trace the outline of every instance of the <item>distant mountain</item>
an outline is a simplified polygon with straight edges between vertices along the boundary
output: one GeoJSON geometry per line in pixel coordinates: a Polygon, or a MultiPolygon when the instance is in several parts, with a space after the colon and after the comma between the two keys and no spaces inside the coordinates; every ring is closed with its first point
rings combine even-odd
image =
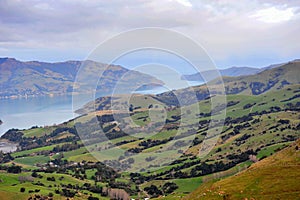
{"type": "Polygon", "coordinates": [[[235,76],[250,75],[255,74],[261,71],[262,70],[258,68],[246,67],[231,67],[231,68],[216,70],[209,70],[189,75],[184,75],[183,74],[182,79],[190,81],[202,81],[204,82],[212,80],[218,77],[218,73],[223,76],[235,76]]]}
{"type": "Polygon", "coordinates": [[[299,158],[300,154],[299,147],[300,149],[300,139],[288,147],[274,154],[274,155],[264,159],[254,164],[248,169],[242,172],[219,181],[202,184],[198,189],[186,197],[185,200],[206,199],[259,199],[299,199],[299,195],[300,187],[299,182],[294,178],[300,176],[299,166],[300,162],[299,158]]]}
{"type": "MultiPolygon", "coordinates": [[[[84,61],[71,61],[52,63],[34,61],[24,62],[11,58],[0,58],[0,98],[5,98],[33,96],[56,95],[71,93],[73,90],[73,85],[77,72],[84,61]]],[[[130,84],[126,85],[126,89],[136,89],[137,86],[143,85],[143,83],[147,83],[146,86],[148,87],[152,85],[163,85],[162,81],[158,80],[151,76],[135,71],[127,69],[118,65],[110,65],[104,73],[97,87],[97,91],[104,92],[108,92],[112,90],[119,79],[124,76],[124,82],[130,82],[130,84]]],[[[107,66],[106,64],[90,61],[86,61],[85,63],[89,68],[87,80],[98,80],[99,76],[99,69],[103,70],[107,66]]]]}
{"type": "MultiPolygon", "coordinates": [[[[261,68],[247,67],[232,67],[225,69],[214,70],[210,70],[204,71],[200,73],[197,73],[189,75],[184,75],[183,74],[182,79],[190,81],[200,81],[205,82],[210,81],[218,77],[219,72],[221,76],[229,76],[233,77],[240,76],[253,75],[263,71],[266,70],[278,67],[283,65],[287,63],[281,63],[279,64],[273,64],[266,67],[261,68]]],[[[298,60],[293,60],[296,61],[298,60]]]]}

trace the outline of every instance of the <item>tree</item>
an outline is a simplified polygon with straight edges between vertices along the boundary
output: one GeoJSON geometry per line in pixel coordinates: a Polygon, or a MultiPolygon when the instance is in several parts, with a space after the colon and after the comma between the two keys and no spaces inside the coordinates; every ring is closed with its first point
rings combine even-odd
{"type": "Polygon", "coordinates": [[[169,182],[165,183],[162,187],[162,189],[165,194],[169,194],[176,190],[178,187],[176,184],[177,183],[172,182],[169,182]]]}
{"type": "Polygon", "coordinates": [[[47,177],[47,181],[55,181],[55,177],[47,177]]]}
{"type": "Polygon", "coordinates": [[[132,112],[133,112],[134,108],[132,104],[130,104],[129,111],[132,112]]]}
{"type": "Polygon", "coordinates": [[[88,200],[99,200],[99,198],[97,197],[90,196],[89,195],[88,200]]]}
{"type": "Polygon", "coordinates": [[[36,171],[34,171],[31,175],[31,176],[36,178],[37,176],[38,178],[38,175],[36,171]]]}
{"type": "Polygon", "coordinates": [[[8,166],[7,172],[10,173],[15,173],[16,174],[21,173],[22,169],[20,166],[13,165],[9,167],[8,166]]]}
{"type": "Polygon", "coordinates": [[[65,189],[62,189],[62,195],[66,197],[74,197],[76,193],[74,193],[76,192],[68,189],[63,188],[65,189]]]}
{"type": "Polygon", "coordinates": [[[144,190],[152,197],[157,197],[161,195],[162,195],[162,191],[157,188],[158,187],[154,185],[150,185],[152,186],[147,187],[146,186],[144,190]]]}

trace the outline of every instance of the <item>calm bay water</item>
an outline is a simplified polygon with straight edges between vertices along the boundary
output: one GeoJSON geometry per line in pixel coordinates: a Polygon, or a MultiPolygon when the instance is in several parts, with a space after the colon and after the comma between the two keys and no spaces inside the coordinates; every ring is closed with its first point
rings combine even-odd
{"type": "Polygon", "coordinates": [[[4,134],[8,129],[15,128],[22,129],[29,128],[35,126],[51,125],[55,123],[60,123],[67,120],[72,119],[75,115],[72,109],[72,96],[58,96],[54,97],[40,97],[16,99],[6,99],[0,100],[0,119],[4,122],[0,127],[0,135],[4,134]]]}
{"type": "MultiPolygon", "coordinates": [[[[84,96],[83,95],[76,99],[76,106],[73,111],[72,96],[70,95],[68,96],[59,96],[51,97],[47,96],[43,97],[26,98],[18,99],[4,99],[0,100],[0,119],[4,122],[0,127],[0,136],[4,134],[8,130],[12,128],[22,129],[26,129],[35,126],[40,126],[58,124],[64,122],[78,116],[73,112],[91,100],[90,97],[84,96]]],[[[139,91],[136,93],[149,94],[155,94],[167,91],[169,88],[162,87],[158,87],[150,90],[139,91]]],[[[189,82],[189,86],[202,84],[199,82],[189,82]]]]}

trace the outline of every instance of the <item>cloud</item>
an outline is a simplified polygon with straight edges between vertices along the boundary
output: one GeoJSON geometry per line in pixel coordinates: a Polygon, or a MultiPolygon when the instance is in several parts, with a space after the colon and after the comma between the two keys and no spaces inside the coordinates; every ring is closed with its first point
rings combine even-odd
{"type": "Polygon", "coordinates": [[[18,57],[28,60],[34,59],[55,60],[62,58],[57,54],[65,54],[66,59],[86,52],[83,57],[100,43],[111,36],[130,29],[145,27],[161,27],[176,30],[192,38],[205,47],[215,61],[221,65],[231,65],[232,58],[245,63],[254,63],[252,55],[258,55],[257,59],[263,60],[267,56],[282,59],[296,56],[300,49],[300,45],[295,39],[300,30],[299,24],[299,10],[300,4],[295,1],[282,0],[278,1],[258,0],[253,1],[209,0],[200,1],[194,0],[140,0],[124,1],[120,0],[102,1],[64,0],[56,1],[52,0],[48,1],[34,0],[23,1],[13,0],[2,0],[0,4],[0,45],[5,51],[0,50],[0,54],[14,57],[18,57]],[[281,23],[265,23],[274,20],[281,23]],[[40,56],[39,51],[47,52],[40,56]],[[33,53],[27,54],[28,50],[33,53]]]}
{"type": "Polygon", "coordinates": [[[262,9],[255,12],[256,13],[250,16],[251,17],[256,18],[261,21],[263,22],[270,23],[278,23],[290,20],[294,17],[294,10],[293,8],[283,9],[285,10],[278,9],[274,7],[269,7],[271,8],[262,9]]]}
{"type": "Polygon", "coordinates": [[[192,7],[192,5],[190,1],[188,0],[175,0],[175,1],[184,6],[188,7],[192,7]]]}

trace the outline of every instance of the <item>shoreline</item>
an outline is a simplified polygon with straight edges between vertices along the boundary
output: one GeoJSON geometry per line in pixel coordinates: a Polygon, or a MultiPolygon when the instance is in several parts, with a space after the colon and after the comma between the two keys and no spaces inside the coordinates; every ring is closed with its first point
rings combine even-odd
{"type": "MultiPolygon", "coordinates": [[[[0,100],[8,100],[25,99],[38,98],[45,97],[56,98],[54,97],[65,96],[82,95],[91,94],[95,94],[96,98],[100,97],[109,96],[109,95],[112,91],[107,90],[105,91],[100,91],[104,93],[104,95],[99,95],[93,91],[80,92],[76,92],[56,93],[35,94],[13,95],[6,96],[4,95],[0,95],[0,100]]],[[[155,90],[163,87],[164,88],[167,86],[164,84],[162,85],[154,83],[152,83],[150,84],[144,85],[143,88],[136,91],[133,93],[137,93],[141,92],[143,94],[157,94],[162,93],[167,91],[158,91],[158,93],[149,93],[149,91],[155,91],[155,90]]],[[[205,81],[186,81],[189,85],[189,87],[194,86],[199,86],[205,84],[205,81]]],[[[178,88],[174,88],[171,90],[176,89],[182,89],[186,87],[180,87],[178,88]]]]}

